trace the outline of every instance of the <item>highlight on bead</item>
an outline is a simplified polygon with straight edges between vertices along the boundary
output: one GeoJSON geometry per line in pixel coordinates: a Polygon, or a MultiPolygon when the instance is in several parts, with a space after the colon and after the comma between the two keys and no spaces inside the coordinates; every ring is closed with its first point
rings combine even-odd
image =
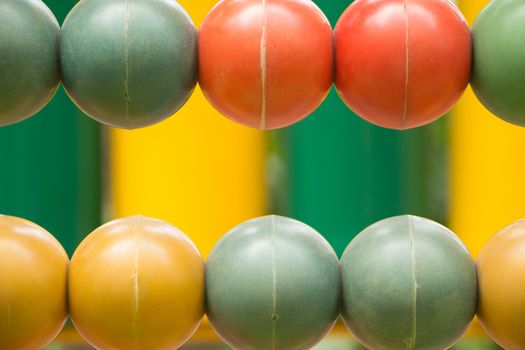
{"type": "Polygon", "coordinates": [[[348,246],[341,259],[341,267],[343,294],[342,315],[345,323],[359,341],[368,349],[448,349],[464,334],[476,311],[477,289],[476,267],[468,251],[463,244],[451,231],[437,223],[427,219],[411,216],[399,216],[377,222],[360,233],[348,246]]]}
{"type": "Polygon", "coordinates": [[[69,96],[83,112],[102,123],[116,128],[133,129],[152,125],[169,117],[179,110],[192,94],[197,80],[197,32],[191,19],[176,0],[137,0],[131,1],[109,0],[83,0],[74,7],[63,24],[60,42],[61,48],[60,52],[63,83],[69,96]]]}
{"type": "Polygon", "coordinates": [[[233,349],[283,349],[292,350],[309,349],[321,340],[332,327],[339,313],[340,281],[338,259],[328,242],[316,231],[304,224],[295,220],[278,216],[268,216],[251,220],[238,225],[220,240],[211,252],[206,264],[206,295],[207,315],[213,327],[221,338],[233,349]]]}
{"type": "Polygon", "coordinates": [[[202,24],[199,34],[199,82],[206,96],[212,105],[225,116],[239,123],[264,130],[285,127],[301,120],[315,110],[327,95],[333,80],[333,36],[330,24],[321,10],[311,0],[221,0],[209,13],[202,24]]]}
{"type": "Polygon", "coordinates": [[[515,125],[525,126],[525,100],[522,93],[525,82],[525,45],[517,38],[522,38],[525,34],[525,2],[517,0],[493,0],[480,12],[472,27],[474,54],[474,64],[471,85],[477,97],[487,109],[500,118],[515,125]]]}
{"type": "Polygon", "coordinates": [[[90,234],[79,246],[72,257],[69,273],[69,302],[71,318],[75,326],[84,339],[97,349],[137,349],[150,350],[179,348],[191,337],[196,330],[204,314],[204,262],[197,248],[186,235],[168,223],[151,218],[135,216],[113,221],[100,227],[90,234]]]}
{"type": "Polygon", "coordinates": [[[37,113],[51,100],[59,85],[58,35],[60,27],[54,15],[42,0],[17,0],[15,1],[0,1],[0,126],[10,125],[26,119],[37,113]]]}
{"type": "Polygon", "coordinates": [[[470,78],[472,53],[470,30],[462,14],[449,0],[386,0],[382,1],[368,0],[357,0],[342,14],[335,28],[335,49],[336,71],[335,84],[342,99],[354,112],[369,122],[386,128],[397,129],[410,129],[430,123],[447,113],[460,97],[467,86],[470,78]]]}
{"type": "Polygon", "coordinates": [[[67,289],[67,271],[69,258],[61,245],[51,234],[41,227],[27,220],[15,217],[0,215],[0,349],[42,349],[56,337],[64,325],[68,314],[66,297],[67,289]]]}

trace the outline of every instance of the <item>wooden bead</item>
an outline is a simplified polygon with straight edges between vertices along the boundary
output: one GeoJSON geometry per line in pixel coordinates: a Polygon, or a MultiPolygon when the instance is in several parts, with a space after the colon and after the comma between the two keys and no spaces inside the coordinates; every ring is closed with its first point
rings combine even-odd
{"type": "Polygon", "coordinates": [[[57,90],[59,83],[58,36],[59,32],[59,25],[54,15],[41,0],[18,0],[14,1],[0,1],[0,126],[12,124],[23,120],[37,113],[47,104],[57,90]]]}
{"type": "Polygon", "coordinates": [[[339,20],[335,29],[336,57],[336,87],[342,99],[355,113],[373,124],[392,129],[409,129],[427,124],[446,114],[466,89],[470,78],[472,50],[471,36],[469,28],[464,18],[457,8],[448,0],[358,0],[348,7],[339,20]]]}
{"type": "Polygon", "coordinates": [[[448,229],[430,220],[411,216],[398,216],[381,221],[364,230],[349,244],[342,257],[341,264],[343,295],[343,304],[342,315],[347,326],[362,344],[370,349],[416,349],[437,350],[448,349],[462,336],[476,313],[477,285],[475,265],[468,251],[459,239],[448,229]]]}
{"type": "Polygon", "coordinates": [[[525,44],[522,39],[525,34],[525,3],[521,0],[492,0],[478,16],[472,28],[474,52],[474,62],[472,80],[472,87],[477,97],[484,105],[488,109],[497,116],[516,125],[525,126],[525,99],[522,93],[525,82],[525,44]]]}
{"type": "Polygon", "coordinates": [[[186,342],[196,330],[204,313],[204,262],[195,245],[179,230],[167,223],[158,220],[142,217],[129,217],[124,219],[116,220],[102,226],[89,235],[78,247],[72,259],[69,274],[69,298],[71,318],[79,332],[90,344],[99,349],[139,350],[176,349],[186,342]]]}
{"type": "Polygon", "coordinates": [[[525,281],[525,220],[520,220],[506,227],[489,240],[480,253],[477,261],[479,280],[479,302],[478,317],[483,327],[493,340],[502,347],[509,350],[518,350],[525,349],[525,334],[523,326],[525,322],[525,295],[524,291],[525,281]]]}
{"type": "Polygon", "coordinates": [[[0,349],[11,350],[28,349],[42,349],[55,338],[62,328],[67,318],[67,269],[69,260],[65,251],[58,241],[48,232],[34,223],[14,217],[0,215],[0,349]]]}
{"type": "Polygon", "coordinates": [[[295,220],[277,216],[267,216],[248,221],[237,226],[219,241],[210,254],[206,266],[206,292],[207,314],[213,327],[225,342],[234,349],[250,350],[283,349],[291,350],[308,349],[315,345],[332,327],[339,313],[340,280],[337,256],[326,240],[311,228],[295,220]]]}
{"type": "Polygon", "coordinates": [[[333,36],[330,24],[319,8],[311,0],[222,0],[212,10],[204,20],[199,33],[199,81],[204,93],[213,106],[225,116],[237,122],[254,128],[265,129],[280,128],[298,122],[316,109],[327,95],[333,80],[333,36]]]}
{"type": "Polygon", "coordinates": [[[197,33],[193,23],[182,7],[174,0],[83,0],[77,4],[70,13],[63,24],[61,38],[61,61],[63,82],[67,92],[80,109],[93,118],[109,126],[130,129],[148,126],[159,122],[174,114],[189,98],[196,84],[197,76],[197,33]]]}

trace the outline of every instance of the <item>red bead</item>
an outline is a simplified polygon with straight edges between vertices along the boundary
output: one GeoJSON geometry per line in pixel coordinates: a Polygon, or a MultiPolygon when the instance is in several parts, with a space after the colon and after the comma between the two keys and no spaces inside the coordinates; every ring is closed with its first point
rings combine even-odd
{"type": "Polygon", "coordinates": [[[470,76],[472,56],[472,43],[470,31],[464,18],[457,8],[448,0],[357,0],[342,15],[335,29],[336,55],[336,86],[341,97],[350,108],[365,120],[383,127],[395,129],[409,129],[430,123],[448,112],[467,87],[470,76]]]}
{"type": "Polygon", "coordinates": [[[229,118],[237,122],[251,127],[263,129],[274,129],[292,124],[304,118],[316,109],[326,96],[333,81],[333,36],[329,22],[319,8],[311,0],[223,0],[208,14],[201,27],[199,37],[199,74],[200,84],[206,96],[216,109],[229,118]]]}

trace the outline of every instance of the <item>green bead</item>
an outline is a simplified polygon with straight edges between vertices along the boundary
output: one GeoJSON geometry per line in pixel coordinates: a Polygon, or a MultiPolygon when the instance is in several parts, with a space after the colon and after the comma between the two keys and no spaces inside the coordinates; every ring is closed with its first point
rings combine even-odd
{"type": "Polygon", "coordinates": [[[244,222],[236,227],[219,241],[210,254],[206,266],[206,293],[207,313],[212,326],[226,343],[234,349],[251,350],[289,350],[310,348],[323,338],[333,325],[339,313],[340,281],[338,258],[332,248],[324,238],[309,226],[295,220],[278,216],[267,216],[244,222]]]}
{"type": "Polygon", "coordinates": [[[68,93],[77,106],[94,119],[110,126],[129,129],[144,127],[157,123],[171,116],[187,101],[196,85],[197,77],[197,34],[194,24],[181,6],[174,0],[83,0],[70,12],[63,25],[61,37],[61,57],[62,79],[68,93]]]}
{"type": "Polygon", "coordinates": [[[412,216],[398,216],[381,221],[364,230],[348,245],[341,260],[343,295],[343,318],[347,326],[363,345],[371,349],[411,349],[440,350],[450,348],[462,335],[475,315],[477,300],[477,280],[475,264],[466,248],[456,236],[446,228],[430,220],[412,216]]]}
{"type": "Polygon", "coordinates": [[[525,126],[525,96],[523,92],[525,84],[525,4],[524,0],[492,0],[478,16],[472,28],[474,52],[474,63],[471,84],[476,95],[486,108],[498,117],[516,125],[525,126]]]}
{"type": "Polygon", "coordinates": [[[0,0],[0,126],[12,124],[26,119],[40,111],[49,101],[57,90],[59,84],[58,61],[58,45],[59,25],[53,14],[41,0],[0,0]]]}

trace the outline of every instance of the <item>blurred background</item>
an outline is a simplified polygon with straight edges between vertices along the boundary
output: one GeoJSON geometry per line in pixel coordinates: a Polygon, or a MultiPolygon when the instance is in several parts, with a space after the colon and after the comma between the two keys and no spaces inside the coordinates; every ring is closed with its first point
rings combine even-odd
{"type": "MultiPolygon", "coordinates": [[[[450,115],[426,127],[403,132],[386,130],[367,123],[353,114],[332,91],[322,106],[304,121],[280,131],[262,132],[240,126],[219,115],[207,102],[199,89],[177,115],[156,126],[131,132],[105,128],[85,116],[70,102],[61,88],[50,104],[38,115],[24,122],[0,129],[0,213],[28,218],[43,226],[60,240],[70,255],[81,240],[101,223],[117,217],[138,214],[156,217],[174,224],[190,236],[205,257],[219,238],[239,222],[261,215],[271,213],[293,217],[312,226],[327,238],[339,255],[356,234],[375,221],[391,216],[409,213],[430,218],[450,227],[467,245],[474,257],[490,236],[514,220],[525,217],[525,163],[522,156],[525,145],[525,130],[505,123],[489,114],[477,101],[469,89],[450,115]]],[[[358,348],[345,328],[339,323],[319,349],[349,349],[358,348]]],[[[186,347],[197,349],[225,349],[206,322],[186,347]]],[[[475,322],[457,349],[495,349],[475,322]]],[[[198,26],[217,0],[179,0],[198,26]]],[[[90,349],[69,325],[49,349],[90,349]]],[[[351,0],[315,0],[334,25],[351,0]]],[[[471,23],[488,0],[463,0],[457,4],[471,23]]],[[[61,22],[75,4],[76,0],[44,0],[61,22]]]]}

